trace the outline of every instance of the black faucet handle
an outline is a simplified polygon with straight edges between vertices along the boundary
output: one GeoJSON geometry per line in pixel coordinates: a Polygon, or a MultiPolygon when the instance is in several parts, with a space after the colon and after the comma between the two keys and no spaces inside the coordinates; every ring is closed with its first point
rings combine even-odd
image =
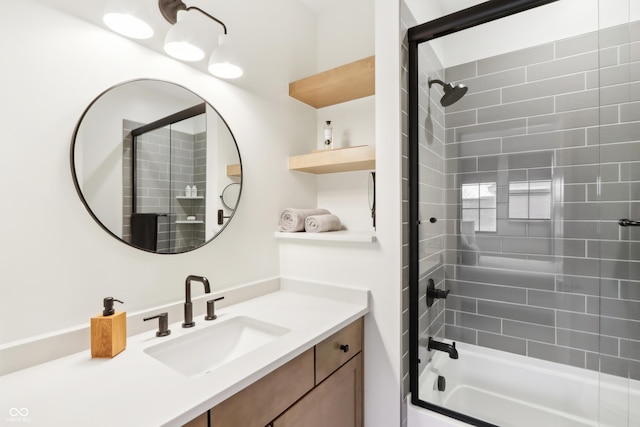
{"type": "Polygon", "coordinates": [[[204,319],[208,321],[217,319],[217,315],[215,315],[215,302],[224,299],[224,297],[220,297],[210,300],[208,300],[206,304],[207,304],[207,314],[204,319]]]}
{"type": "Polygon", "coordinates": [[[171,331],[168,328],[168,312],[164,312],[157,315],[149,317],[143,319],[143,321],[146,321],[158,318],[159,320],[159,329],[156,333],[156,337],[161,337],[165,336],[170,335],[171,331]]]}

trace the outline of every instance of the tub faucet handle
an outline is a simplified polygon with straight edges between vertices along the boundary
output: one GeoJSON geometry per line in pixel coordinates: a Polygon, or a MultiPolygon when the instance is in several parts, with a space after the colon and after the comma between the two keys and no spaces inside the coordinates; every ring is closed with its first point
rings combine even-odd
{"type": "Polygon", "coordinates": [[[426,297],[427,301],[427,307],[431,307],[434,303],[434,299],[446,299],[451,290],[443,290],[435,288],[435,283],[433,279],[429,279],[428,282],[426,297]]]}

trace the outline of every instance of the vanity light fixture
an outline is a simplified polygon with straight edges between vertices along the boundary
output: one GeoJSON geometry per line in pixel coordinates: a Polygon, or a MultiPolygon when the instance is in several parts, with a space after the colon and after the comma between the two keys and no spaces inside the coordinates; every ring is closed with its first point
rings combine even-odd
{"type": "Polygon", "coordinates": [[[188,7],[180,0],[159,0],[158,4],[163,17],[173,26],[166,35],[164,49],[169,55],[175,58],[186,61],[197,61],[202,59],[205,54],[202,47],[205,42],[197,32],[192,22],[193,14],[189,14],[190,11],[197,11],[222,26],[225,33],[219,36],[219,44],[210,57],[208,67],[209,72],[217,77],[228,79],[238,78],[243,75],[243,70],[236,64],[234,51],[226,26],[223,22],[197,7],[193,6],[188,7]]]}
{"type": "Polygon", "coordinates": [[[147,22],[149,12],[143,2],[127,0],[109,0],[105,8],[103,16],[103,22],[113,31],[124,36],[136,39],[147,39],[152,37],[154,33],[153,29],[147,22]]]}

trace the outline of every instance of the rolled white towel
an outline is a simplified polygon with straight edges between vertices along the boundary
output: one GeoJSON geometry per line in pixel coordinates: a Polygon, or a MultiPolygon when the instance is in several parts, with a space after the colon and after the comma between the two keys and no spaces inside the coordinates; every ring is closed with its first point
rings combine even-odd
{"type": "Polygon", "coordinates": [[[342,226],[340,219],[336,215],[330,214],[324,214],[320,215],[314,215],[308,216],[305,220],[305,231],[312,233],[335,231],[341,230],[342,226]]]}
{"type": "Polygon", "coordinates": [[[305,219],[312,215],[316,215],[329,214],[330,212],[325,209],[303,209],[287,208],[282,211],[280,215],[280,221],[279,230],[285,232],[293,232],[304,231],[305,227],[305,219]]]}

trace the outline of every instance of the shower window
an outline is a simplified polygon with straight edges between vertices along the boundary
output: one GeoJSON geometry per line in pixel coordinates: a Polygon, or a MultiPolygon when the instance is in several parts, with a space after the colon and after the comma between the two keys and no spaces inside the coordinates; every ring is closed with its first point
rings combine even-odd
{"type": "Polygon", "coordinates": [[[490,182],[488,183],[471,183],[462,185],[462,221],[474,221],[474,230],[482,232],[496,232],[497,227],[496,212],[496,182],[490,182]]]}
{"type": "Polygon", "coordinates": [[[543,181],[522,181],[509,183],[509,219],[551,219],[551,180],[545,180],[543,181]]]}

